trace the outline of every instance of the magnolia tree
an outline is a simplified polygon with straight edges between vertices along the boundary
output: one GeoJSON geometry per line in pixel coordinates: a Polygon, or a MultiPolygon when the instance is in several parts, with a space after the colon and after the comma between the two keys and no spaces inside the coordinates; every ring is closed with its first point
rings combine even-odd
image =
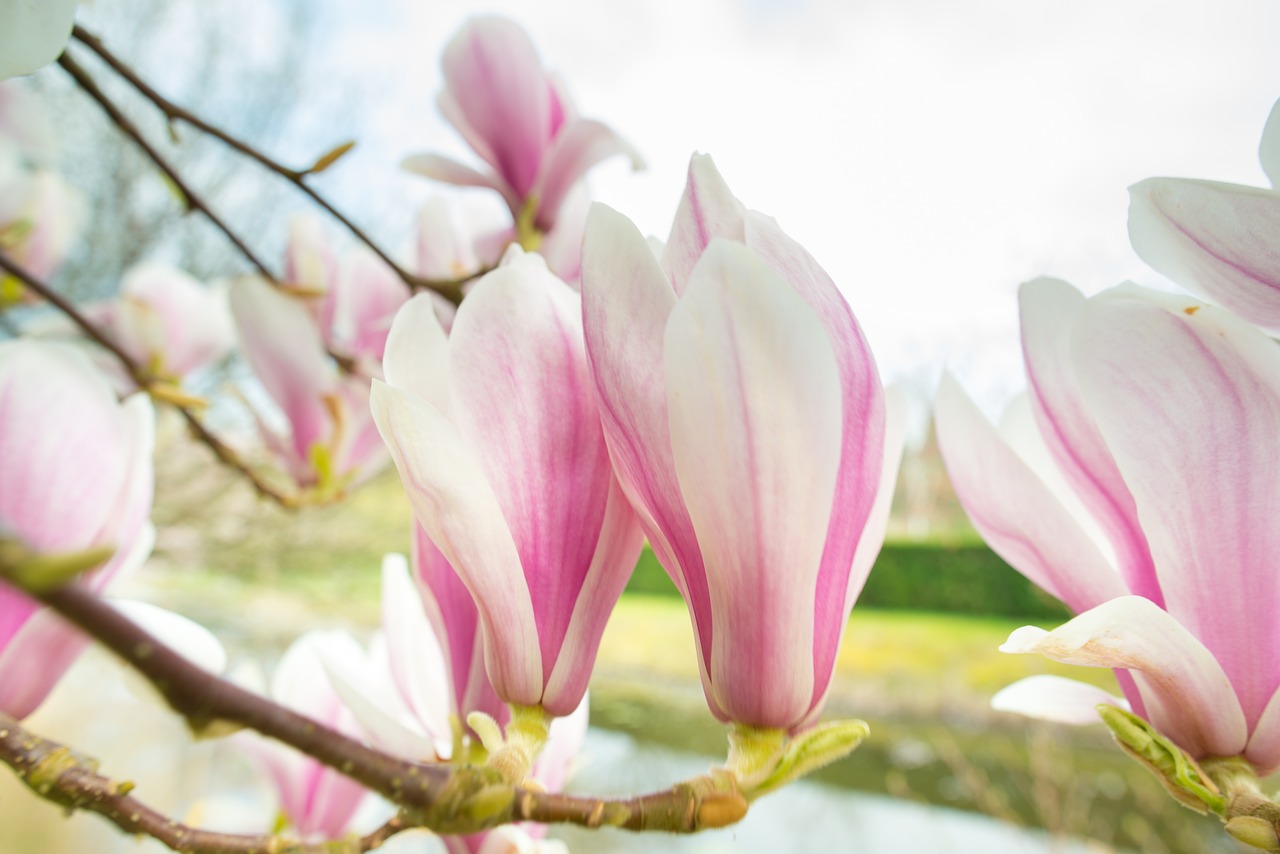
{"type": "MultiPolygon", "coordinates": [[[[469,21],[445,48],[439,108],[475,152],[477,166],[426,153],[404,164],[429,179],[495,191],[510,211],[506,227],[470,234],[442,201],[426,206],[410,261],[397,261],[316,192],[307,177],[332,166],[350,146],[337,147],[305,169],[288,168],[160,95],[74,20],[74,4],[0,3],[0,75],[26,74],[53,60],[141,147],[189,205],[219,228],[257,272],[217,289],[158,263],[132,269],[110,301],[73,305],[49,283],[83,223],[82,202],[43,154],[52,131],[38,100],[15,83],[0,84],[0,305],[28,319],[0,349],[0,756],[38,796],[182,851],[368,851],[413,828],[436,832],[450,851],[535,850],[548,822],[687,832],[736,823],[755,800],[852,751],[868,732],[863,722],[821,719],[845,625],[883,540],[907,420],[903,396],[885,388],[851,308],[817,261],[769,218],[739,203],[709,156],[696,154],[666,243],[645,238],[623,214],[587,200],[583,176],[604,158],[640,156],[609,126],[581,116],[517,25],[495,17],[469,21]],[[268,686],[224,678],[221,645],[190,620],[108,594],[150,552],[155,407],[173,408],[202,442],[268,500],[291,507],[338,501],[390,461],[398,470],[414,514],[413,553],[384,560],[381,628],[366,647],[341,632],[308,632],[283,655],[268,686]],[[586,729],[586,692],[603,629],[647,540],[687,604],[708,711],[729,726],[725,764],[659,792],[609,799],[559,793],[586,729]],[[95,763],[23,726],[89,645],[112,651],[151,684],[131,702],[169,705],[196,735],[226,740],[257,761],[284,818],[273,831],[233,832],[178,822],[152,793],[100,773],[95,763]],[[339,256],[321,219],[295,220],[281,266],[262,260],[159,153],[74,57],[85,50],[96,55],[168,118],[214,137],[289,182],[356,238],[359,248],[339,256]],[[189,379],[236,348],[278,411],[258,418],[268,473],[207,426],[189,379]]],[[[1266,332],[1280,327],[1280,196],[1271,191],[1165,178],[1133,187],[1133,244],[1153,266],[1224,307],[1126,286],[1089,299],[1060,281],[1030,282],[1021,293],[1028,391],[997,432],[948,378],[938,397],[939,441],[962,502],[993,549],[1080,615],[1056,630],[1019,629],[1002,649],[1116,670],[1124,698],[1048,676],[1017,683],[995,697],[996,707],[1078,724],[1100,719],[1185,805],[1220,816],[1231,834],[1257,848],[1280,851],[1280,812],[1257,782],[1280,766],[1280,630],[1271,616],[1280,586],[1266,559],[1280,550],[1270,519],[1280,502],[1280,354],[1266,332]]],[[[1270,122],[1261,153],[1269,175],[1280,177],[1280,120],[1270,122]]]]}

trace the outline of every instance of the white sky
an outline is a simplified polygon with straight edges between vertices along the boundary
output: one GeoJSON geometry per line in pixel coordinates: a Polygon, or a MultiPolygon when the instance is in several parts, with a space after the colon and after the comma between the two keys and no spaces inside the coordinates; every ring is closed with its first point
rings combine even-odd
{"type": "MultiPolygon", "coordinates": [[[[486,12],[508,14],[529,30],[547,65],[561,74],[582,114],[610,123],[642,151],[650,168],[634,175],[618,160],[593,173],[592,195],[629,215],[643,231],[665,238],[692,151],[711,153],[737,196],[751,207],[772,215],[821,262],[846,294],[870,339],[885,379],[905,382],[925,407],[938,372],[947,364],[992,415],[1023,383],[1018,353],[1015,293],[1018,283],[1042,274],[1060,276],[1091,293],[1128,278],[1152,285],[1160,281],[1133,256],[1126,234],[1127,186],[1157,173],[1264,184],[1255,153],[1264,119],[1280,92],[1280,4],[1270,0],[893,0],[535,0],[371,0],[367,3],[309,0],[329,46],[310,86],[321,97],[336,78],[369,80],[377,97],[358,106],[360,147],[328,181],[337,198],[356,210],[416,203],[431,187],[393,168],[405,154],[426,149],[473,158],[435,110],[441,48],[466,17],[486,12]]],[[[313,154],[352,133],[319,108],[313,154]]],[[[271,33],[246,33],[246,51],[271,48],[271,33]]]]}

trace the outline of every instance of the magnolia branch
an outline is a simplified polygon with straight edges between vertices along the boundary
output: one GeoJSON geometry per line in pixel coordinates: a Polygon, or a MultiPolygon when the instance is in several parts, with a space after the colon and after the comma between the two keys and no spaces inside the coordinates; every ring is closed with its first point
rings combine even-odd
{"type": "MultiPolygon", "coordinates": [[[[336,850],[330,843],[305,843],[285,837],[262,834],[233,834],[194,828],[173,820],[133,796],[134,785],[127,781],[116,781],[98,772],[96,761],[79,755],[66,746],[32,733],[8,715],[0,713],[0,757],[35,794],[70,811],[83,810],[99,814],[128,834],[150,836],[176,851],[206,854],[320,854],[336,850]]],[[[375,849],[405,826],[397,819],[393,819],[372,833],[349,841],[342,851],[363,852],[375,849]]]]}
{"type": "Polygon", "coordinates": [[[76,24],[71,35],[97,55],[111,68],[161,111],[171,121],[181,121],[214,138],[288,181],[338,222],[389,266],[411,290],[431,289],[457,305],[463,297],[461,287],[470,277],[453,280],[436,280],[415,275],[399,264],[364,231],[333,205],[307,182],[307,177],[319,171],[316,166],[303,170],[288,167],[244,141],[219,128],[162,95],[108,49],[100,38],[76,24]]]}
{"type": "Polygon", "coordinates": [[[735,823],[745,815],[748,806],[733,775],[720,769],[668,789],[632,798],[610,799],[551,794],[507,782],[497,769],[486,766],[456,766],[409,762],[378,751],[191,664],[99,598],[74,584],[49,591],[28,591],[118,655],[150,681],[168,703],[197,733],[214,734],[245,726],[298,749],[366,786],[401,807],[400,821],[404,827],[424,827],[441,834],[470,834],[514,821],[578,824],[589,827],[612,826],[639,831],[691,832],[735,823]]]}
{"type": "Polygon", "coordinates": [[[97,102],[110,118],[152,161],[166,176],[181,194],[185,205],[204,214],[209,220],[266,279],[273,281],[277,280],[267,266],[234,230],[230,228],[186,182],[176,170],[145,137],[137,127],[101,89],[89,74],[68,53],[64,51],[57,61],[87,95],[97,102]]]}
{"type": "Polygon", "coordinates": [[[61,312],[89,338],[112,354],[136,385],[155,398],[171,405],[181,414],[195,437],[209,448],[220,462],[244,476],[259,495],[287,507],[296,506],[298,499],[277,489],[264,481],[256,472],[241,460],[236,452],[208,429],[192,409],[190,404],[168,391],[169,385],[154,377],[68,300],[1,253],[0,269],[20,281],[24,287],[40,297],[61,312]]]}

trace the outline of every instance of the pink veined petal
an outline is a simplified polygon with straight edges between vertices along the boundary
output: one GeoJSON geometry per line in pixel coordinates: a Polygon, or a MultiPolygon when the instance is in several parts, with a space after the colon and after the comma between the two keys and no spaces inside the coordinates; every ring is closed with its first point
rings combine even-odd
{"type": "Polygon", "coordinates": [[[554,228],[544,234],[538,251],[545,259],[550,270],[576,290],[580,290],[582,258],[582,249],[587,219],[592,204],[584,179],[571,187],[560,207],[554,228]]]}
{"type": "Polygon", "coordinates": [[[842,441],[842,398],[836,357],[817,313],[744,245],[716,239],[707,247],[668,323],[664,347],[671,444],[680,487],[704,557],[715,629],[709,670],[717,705],[736,721],[761,726],[790,727],[806,716],[814,691],[814,602],[839,466],[842,441]]]}
{"type": "Polygon", "coordinates": [[[375,361],[382,360],[391,323],[397,311],[410,297],[408,289],[391,268],[369,250],[361,247],[351,251],[342,261],[335,283],[334,331],[338,340],[351,354],[375,361]]]}
{"type": "Polygon", "coordinates": [[[1185,310],[1169,309],[1167,294],[1158,303],[1126,295],[1092,300],[1081,319],[1077,347],[1081,383],[1100,428],[1135,499],[1139,518],[1151,546],[1168,611],[1210,649],[1232,681],[1251,726],[1280,683],[1280,622],[1273,617],[1280,600],[1280,575],[1274,572],[1274,556],[1280,552],[1280,532],[1273,522],[1280,511],[1280,462],[1273,450],[1280,442],[1280,353],[1272,340],[1228,312],[1187,300],[1185,310]]]}
{"type": "MultiPolygon", "coordinates": [[[[833,347],[840,374],[843,401],[842,416],[843,425],[841,457],[827,540],[818,577],[818,594],[815,601],[815,643],[814,654],[815,688],[824,684],[833,670],[840,635],[850,613],[841,594],[849,589],[851,567],[869,514],[882,483],[881,470],[885,439],[885,411],[884,394],[872,353],[849,307],[832,280],[808,252],[778,227],[773,219],[754,211],[746,211],[743,217],[745,244],[779,275],[817,312],[833,347]]],[[[821,696],[825,688],[814,695],[821,696]]]]}
{"type": "Polygon", "coordinates": [[[511,21],[496,17],[480,17],[469,20],[445,48],[442,65],[447,88],[469,128],[486,144],[487,150],[478,151],[482,156],[489,155],[489,162],[522,199],[528,196],[536,181],[546,148],[551,140],[552,94],[536,50],[524,31],[511,21]]]}
{"type": "Polygon", "coordinates": [[[689,164],[687,182],[661,260],[661,265],[669,277],[672,287],[678,296],[683,293],[690,274],[711,240],[718,237],[744,243],[744,208],[732,193],[709,155],[694,153],[689,164]]]}
{"type": "Polygon", "coordinates": [[[644,536],[638,520],[616,479],[611,479],[606,507],[598,542],[580,594],[573,610],[559,655],[548,679],[543,705],[553,715],[565,715],[582,703],[593,668],[601,637],[609,617],[629,579],[643,547],[644,536]]]}
{"type": "Polygon", "coordinates": [[[1023,350],[1033,411],[1043,439],[1073,490],[1105,531],[1116,555],[1118,567],[1130,591],[1162,606],[1163,600],[1147,541],[1138,520],[1134,502],[1081,394],[1074,365],[1071,329],[1086,301],[1079,291],[1062,281],[1042,279],[1024,284],[1019,292],[1023,350]]]}
{"type": "Polygon", "coordinates": [[[1253,323],[1271,330],[1280,330],[1280,242],[1274,238],[1280,231],[1280,193],[1265,189],[1197,180],[1152,177],[1130,188],[1129,233],[1134,250],[1147,264],[1186,288],[1228,308],[1253,323]]]}
{"type": "Polygon", "coordinates": [[[534,192],[538,205],[536,225],[543,230],[549,230],[555,226],[561,206],[568,192],[593,166],[616,155],[625,155],[630,161],[633,170],[644,169],[644,159],[633,146],[609,127],[597,121],[580,119],[568,123],[556,137],[548,152],[534,192]]]}
{"type": "Polygon", "coordinates": [[[1141,692],[1149,721],[1195,757],[1237,755],[1244,750],[1247,737],[1246,720],[1232,685],[1210,651],[1171,615],[1142,597],[1124,596],[1094,607],[1051,632],[1029,626],[1016,630],[1000,650],[1011,653],[1036,653],[1063,663],[1097,667],[1123,668],[1129,670],[1141,692]]]}
{"type": "Polygon", "coordinates": [[[465,585],[419,524],[414,523],[413,558],[414,574],[425,614],[446,653],[452,688],[452,711],[464,720],[471,711],[482,711],[504,725],[510,710],[496,695],[485,671],[483,643],[476,606],[465,585]]]}
{"type": "Polygon", "coordinates": [[[370,400],[374,418],[395,462],[419,523],[458,573],[475,599],[484,633],[487,671],[497,693],[510,703],[534,704],[540,701],[544,684],[538,633],[529,590],[514,541],[493,488],[488,484],[482,463],[455,427],[425,400],[375,379],[370,400]]]}
{"type": "MultiPolygon", "coordinates": [[[[838,650],[848,624],[849,616],[858,596],[861,592],[884,542],[906,436],[908,409],[907,398],[897,386],[885,389],[886,417],[881,480],[874,503],[858,542],[849,574],[840,621],[834,629],[828,629],[835,639],[828,642],[832,649],[838,650]]],[[[815,653],[814,666],[815,690],[809,713],[796,729],[803,729],[817,722],[830,689],[834,666],[834,652],[829,661],[815,653]]],[[[819,614],[823,603],[819,602],[815,612],[819,614]]],[[[821,647],[815,641],[815,650],[821,647]]]]}
{"type": "Polygon", "coordinates": [[[994,710],[1014,713],[1042,720],[1073,725],[1086,725],[1100,723],[1096,705],[1107,704],[1128,710],[1128,702],[1093,685],[1054,675],[1041,674],[1025,678],[1002,689],[992,697],[991,706],[994,710]]]}
{"type": "Polygon", "coordinates": [[[1270,113],[1264,127],[1259,149],[1259,158],[1263,169],[1274,189],[1280,189],[1280,101],[1277,101],[1270,113]]]}
{"type": "Polygon", "coordinates": [[[114,540],[118,532],[118,508],[133,478],[131,420],[124,416],[109,383],[94,369],[86,354],[68,345],[20,340],[0,343],[0,472],[0,525],[38,551],[70,551],[114,540]]]}
{"type": "Polygon", "coordinates": [[[498,176],[481,172],[446,156],[429,153],[419,153],[405,158],[401,163],[401,167],[408,171],[439,181],[457,186],[466,186],[492,189],[500,193],[514,213],[518,213],[522,204],[522,200],[509,185],[498,176]]]}
{"type": "MultiPolygon", "coordinates": [[[[549,678],[588,578],[604,518],[612,473],[589,376],[581,328],[581,310],[576,293],[549,273],[540,257],[517,251],[477,284],[458,313],[450,338],[449,380],[459,430],[468,437],[498,501],[516,547],[532,601],[542,656],[544,680],[549,678]]],[[[613,575],[630,573],[631,566],[599,566],[595,570],[613,575]]],[[[588,607],[609,609],[614,602],[596,602],[588,607]]],[[[606,594],[611,584],[596,592],[606,594]]]]}
{"type": "MultiPolygon", "coordinates": [[[[313,832],[327,839],[340,839],[347,830],[369,793],[363,786],[339,771],[324,765],[315,760],[310,760],[313,766],[310,770],[311,779],[307,794],[306,816],[308,828],[297,828],[303,837],[313,832]]],[[[350,735],[358,731],[354,717],[346,708],[339,710],[338,718],[330,724],[340,731],[350,735]]]]}
{"type": "Polygon", "coordinates": [[[582,293],[584,333],[606,441],[617,476],[640,519],[651,546],[689,606],[704,682],[711,645],[711,611],[699,545],[682,497],[671,452],[663,346],[665,328],[676,299],[648,244],[628,218],[599,203],[592,206],[584,242],[582,293]]]}
{"type": "Polygon", "coordinates": [[[451,712],[449,680],[445,655],[424,610],[421,598],[410,576],[407,562],[402,555],[389,554],[384,557],[382,568],[382,623],[385,635],[390,669],[397,688],[427,732],[438,737],[450,733],[449,717],[451,712]]]}
{"type": "Polygon", "coordinates": [[[474,242],[464,229],[457,211],[443,196],[431,196],[420,209],[417,220],[416,257],[418,273],[428,278],[443,279],[457,279],[475,273],[480,267],[474,242]]]}
{"type": "Polygon", "coordinates": [[[245,357],[268,393],[284,413],[292,429],[292,443],[298,457],[305,461],[313,443],[328,444],[333,426],[323,398],[336,392],[336,373],[325,352],[324,343],[315,321],[301,302],[282,293],[261,278],[247,277],[236,282],[230,290],[230,300],[245,357]]]}
{"type": "Polygon", "coordinates": [[[1128,592],[1119,576],[1057,498],[1005,442],[948,373],[940,381],[935,407],[938,442],[951,482],[970,519],[992,549],[1034,583],[1061,600],[1076,613],[1128,592]]]}
{"type": "Polygon", "coordinates": [[[1253,728],[1245,752],[1245,757],[1257,767],[1259,776],[1265,777],[1280,769],[1280,689],[1271,697],[1253,728]]]}
{"type": "Polygon", "coordinates": [[[419,294],[405,303],[396,314],[387,339],[383,361],[383,370],[387,383],[423,399],[448,418],[452,416],[453,406],[448,386],[448,370],[449,356],[448,339],[436,313],[434,303],[429,294],[419,294]]]}
{"type": "Polygon", "coordinates": [[[122,319],[133,317],[127,329],[131,351],[141,351],[144,359],[158,359],[162,369],[180,378],[221,358],[234,346],[235,333],[223,293],[216,292],[180,270],[160,263],[144,263],[129,269],[121,285],[122,319]]]}
{"type": "MultiPolygon", "coordinates": [[[[44,700],[66,671],[89,643],[89,639],[50,609],[37,607],[33,601],[23,598],[30,617],[21,622],[14,633],[0,644],[0,710],[20,720],[31,714],[44,700]]],[[[22,595],[6,588],[0,591],[0,621],[7,619],[6,611],[11,597],[22,595]]]]}

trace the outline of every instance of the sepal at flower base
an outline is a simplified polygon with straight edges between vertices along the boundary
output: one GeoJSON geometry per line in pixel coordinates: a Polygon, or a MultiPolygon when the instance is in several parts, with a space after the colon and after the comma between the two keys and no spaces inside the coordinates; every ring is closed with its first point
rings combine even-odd
{"type": "Polygon", "coordinates": [[[855,720],[825,722],[789,737],[783,729],[735,725],[729,736],[730,747],[726,767],[736,778],[741,792],[749,801],[783,787],[818,769],[846,756],[859,746],[871,731],[865,721],[855,720]]]}
{"type": "Polygon", "coordinates": [[[1147,722],[1133,713],[1108,704],[1099,704],[1097,711],[1104,724],[1110,729],[1116,742],[1124,752],[1149,769],[1178,802],[1202,814],[1212,811],[1220,814],[1225,806],[1225,799],[1193,758],[1147,722]]]}

